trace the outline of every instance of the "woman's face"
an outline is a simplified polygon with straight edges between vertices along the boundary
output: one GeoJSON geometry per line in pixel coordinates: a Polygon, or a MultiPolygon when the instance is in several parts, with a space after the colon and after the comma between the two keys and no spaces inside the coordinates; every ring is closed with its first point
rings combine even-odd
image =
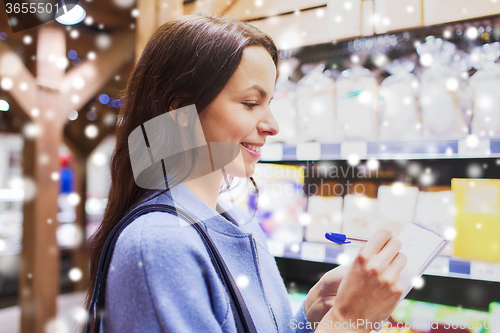
{"type": "Polygon", "coordinates": [[[256,163],[261,155],[258,151],[265,143],[267,136],[278,134],[279,127],[270,110],[269,104],[274,92],[276,76],[276,67],[270,55],[262,46],[251,46],[244,49],[240,64],[219,95],[199,115],[202,128],[207,142],[230,142],[240,146],[240,154],[236,159],[225,171],[231,175],[241,177],[250,177],[254,172],[256,163]]]}

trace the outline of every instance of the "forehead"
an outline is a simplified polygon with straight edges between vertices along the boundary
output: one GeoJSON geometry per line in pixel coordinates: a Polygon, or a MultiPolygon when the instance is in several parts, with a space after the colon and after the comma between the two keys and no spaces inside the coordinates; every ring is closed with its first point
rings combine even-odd
{"type": "Polygon", "coordinates": [[[274,92],[274,88],[276,77],[276,68],[273,60],[271,56],[263,47],[257,46],[251,46],[245,48],[243,52],[241,62],[226,86],[231,91],[240,92],[256,84],[260,85],[268,94],[272,94],[274,92]]]}

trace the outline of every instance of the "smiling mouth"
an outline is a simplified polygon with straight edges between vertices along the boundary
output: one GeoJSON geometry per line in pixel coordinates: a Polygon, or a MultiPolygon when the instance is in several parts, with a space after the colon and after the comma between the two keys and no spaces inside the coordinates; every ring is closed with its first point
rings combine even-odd
{"type": "Polygon", "coordinates": [[[261,148],[260,146],[252,145],[245,143],[239,143],[246,148],[251,150],[257,153],[260,153],[260,148],[261,148]]]}

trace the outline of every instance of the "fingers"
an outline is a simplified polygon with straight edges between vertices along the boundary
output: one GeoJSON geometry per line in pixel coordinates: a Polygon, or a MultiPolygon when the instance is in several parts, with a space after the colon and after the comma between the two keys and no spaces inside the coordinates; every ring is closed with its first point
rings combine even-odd
{"type": "Polygon", "coordinates": [[[397,254],[389,265],[389,266],[386,271],[387,274],[400,276],[399,275],[400,273],[407,263],[407,257],[404,253],[398,252],[397,254]]]}
{"type": "Polygon", "coordinates": [[[368,258],[374,255],[379,253],[381,250],[391,238],[393,234],[389,231],[384,229],[378,229],[375,233],[362,248],[359,254],[366,258],[368,258]]]}
{"type": "Polygon", "coordinates": [[[377,255],[375,259],[379,266],[383,269],[387,267],[395,258],[398,254],[401,249],[402,245],[401,241],[398,238],[392,237],[386,244],[382,249],[377,255]]]}

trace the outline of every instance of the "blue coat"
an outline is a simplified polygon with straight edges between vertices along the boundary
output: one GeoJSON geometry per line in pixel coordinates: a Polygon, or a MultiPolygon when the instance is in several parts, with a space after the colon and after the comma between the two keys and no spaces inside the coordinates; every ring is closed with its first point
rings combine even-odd
{"type": "MultiPolygon", "coordinates": [[[[106,333],[204,332],[236,332],[234,318],[225,289],[213,266],[204,244],[195,229],[173,215],[161,212],[152,212],[135,219],[120,235],[114,250],[106,286],[104,324],[106,333]]],[[[244,209],[237,207],[230,210],[229,214],[238,222],[238,226],[219,214],[181,183],[173,189],[143,204],[162,203],[180,207],[195,216],[208,231],[237,283],[249,310],[258,332],[313,332],[305,315],[303,303],[297,314],[293,315],[285,286],[279,272],[274,258],[269,252],[264,234],[259,224],[244,209]]]]}

